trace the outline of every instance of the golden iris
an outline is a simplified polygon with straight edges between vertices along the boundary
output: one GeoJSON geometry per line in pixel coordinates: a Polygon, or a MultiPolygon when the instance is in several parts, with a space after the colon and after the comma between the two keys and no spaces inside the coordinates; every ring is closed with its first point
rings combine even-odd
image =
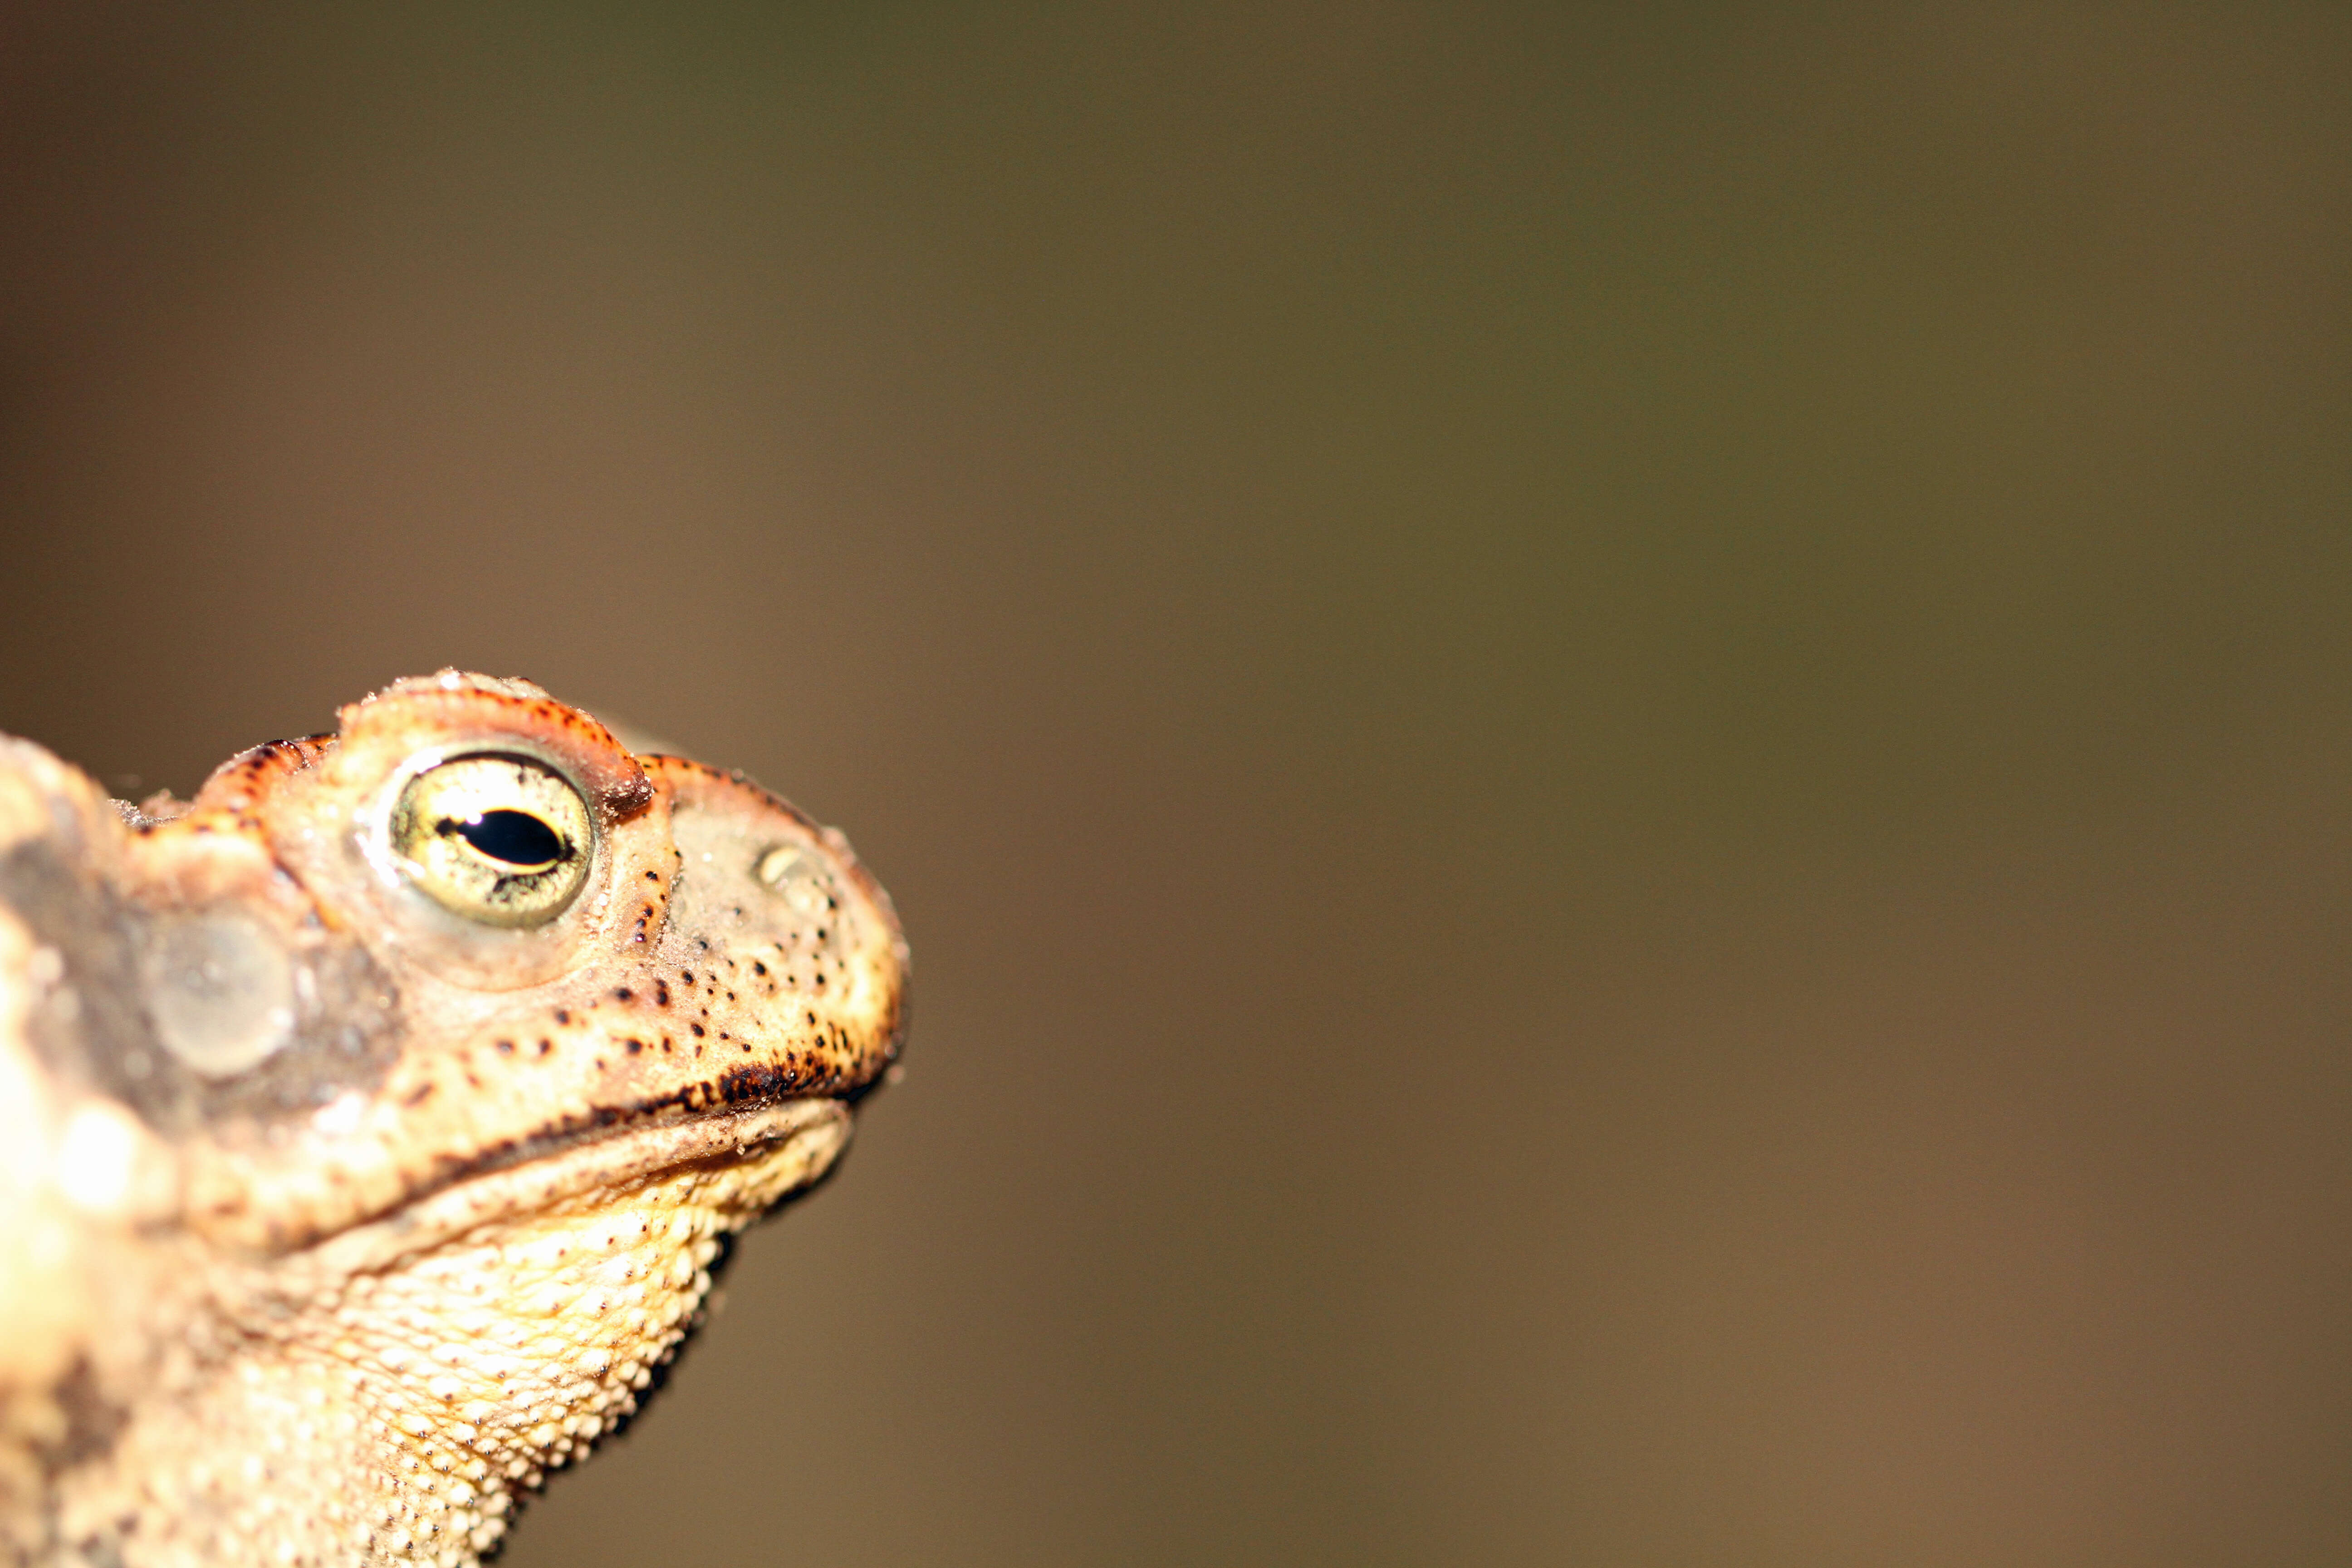
{"type": "Polygon", "coordinates": [[[410,880],[434,900],[460,916],[492,926],[522,927],[544,923],[569,905],[586,879],[593,845],[593,827],[586,804],[573,785],[557,772],[525,757],[486,754],[457,758],[423,771],[406,784],[390,818],[390,842],[410,880]]]}

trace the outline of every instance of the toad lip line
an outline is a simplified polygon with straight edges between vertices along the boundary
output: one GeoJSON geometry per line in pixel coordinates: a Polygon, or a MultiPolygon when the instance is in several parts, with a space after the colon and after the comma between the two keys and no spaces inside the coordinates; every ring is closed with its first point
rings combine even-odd
{"type": "Polygon", "coordinates": [[[803,1194],[830,1175],[851,1134],[847,1108],[838,1100],[802,1099],[755,1107],[631,1123],[457,1172],[403,1205],[289,1252],[332,1274],[381,1268],[395,1258],[438,1246],[500,1214],[546,1206],[598,1188],[620,1186],[655,1173],[701,1163],[745,1162],[773,1155],[800,1141],[811,1174],[793,1190],[803,1194]]]}
{"type": "MultiPolygon", "coordinates": [[[[738,1155],[801,1129],[798,1108],[807,1108],[819,1115],[839,1112],[846,1142],[848,1112],[889,1080],[887,1076],[869,1079],[841,1094],[794,1094],[778,1090],[774,1079],[785,1076],[770,1068],[734,1067],[719,1076],[717,1103],[711,1103],[708,1084],[698,1082],[664,1095],[600,1109],[575,1121],[457,1159],[396,1203],[361,1215],[345,1229],[359,1229],[473,1181],[562,1159],[585,1150],[618,1145],[640,1134],[657,1133],[677,1141],[660,1145],[677,1161],[719,1156],[731,1145],[738,1155]]],[[[332,1233],[305,1244],[314,1247],[332,1240],[332,1233]]]]}

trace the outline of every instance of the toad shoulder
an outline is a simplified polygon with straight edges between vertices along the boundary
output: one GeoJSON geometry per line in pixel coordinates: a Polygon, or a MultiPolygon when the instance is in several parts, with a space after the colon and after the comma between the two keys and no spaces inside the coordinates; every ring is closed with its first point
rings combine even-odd
{"type": "Polygon", "coordinates": [[[524,682],[449,672],[397,684],[343,710],[334,733],[259,747],[222,766],[190,802],[111,803],[79,773],[30,743],[0,738],[0,1563],[471,1563],[502,1537],[520,1499],[629,1414],[695,1321],[723,1238],[824,1175],[845,1144],[855,1105],[896,1059],[906,1025],[907,951],[889,901],[840,837],[740,776],[675,757],[635,754],[594,720],[524,682]]]}

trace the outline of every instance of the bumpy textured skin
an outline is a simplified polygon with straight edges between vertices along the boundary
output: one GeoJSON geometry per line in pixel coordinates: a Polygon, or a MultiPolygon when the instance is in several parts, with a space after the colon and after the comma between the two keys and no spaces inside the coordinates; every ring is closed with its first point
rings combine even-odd
{"type": "Polygon", "coordinates": [[[37,746],[0,738],[0,1563],[120,1565],[471,1563],[501,1538],[518,1500],[626,1415],[696,1319],[723,1237],[822,1176],[842,1151],[856,1098],[883,1076],[904,1037],[907,952],[888,901],[839,838],[740,778],[674,757],[634,755],[594,721],[522,682],[450,673],[398,684],[343,710],[337,734],[260,747],[222,767],[193,800],[125,807],[37,746]],[[473,925],[428,900],[385,862],[376,828],[402,780],[439,758],[473,750],[531,757],[562,773],[589,799],[598,842],[584,891],[557,920],[523,931],[473,925]]]}

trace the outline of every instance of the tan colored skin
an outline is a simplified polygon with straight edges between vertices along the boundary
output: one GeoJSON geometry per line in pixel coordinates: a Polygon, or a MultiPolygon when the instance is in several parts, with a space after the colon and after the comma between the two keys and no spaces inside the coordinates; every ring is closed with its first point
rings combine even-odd
{"type": "Polygon", "coordinates": [[[37,747],[0,740],[0,1563],[471,1563],[503,1533],[515,1500],[623,1418],[693,1321],[722,1238],[825,1173],[847,1139],[850,1103],[884,1073],[903,1037],[906,950],[887,900],[839,838],[743,780],[677,758],[633,755],[599,724],[524,683],[450,673],[402,683],[343,710],[337,735],[262,747],[222,767],[190,804],[161,799],[131,813],[37,747]],[[441,758],[478,752],[531,758],[572,782],[587,800],[596,844],[584,887],[559,916],[520,931],[477,923],[425,897],[387,847],[383,824],[404,781],[441,758]]]}

